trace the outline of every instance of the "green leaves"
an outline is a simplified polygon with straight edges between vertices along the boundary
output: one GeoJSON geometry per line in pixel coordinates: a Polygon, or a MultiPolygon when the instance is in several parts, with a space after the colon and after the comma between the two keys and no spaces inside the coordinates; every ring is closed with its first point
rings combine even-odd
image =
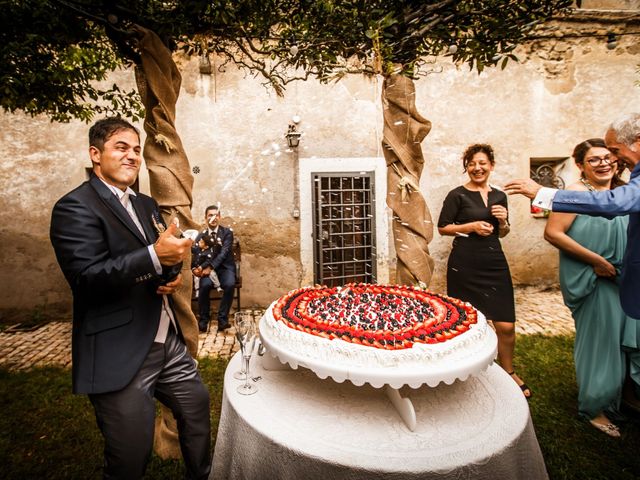
{"type": "Polygon", "coordinates": [[[446,56],[456,63],[466,63],[481,73],[485,67],[497,65],[504,69],[510,60],[517,60],[512,52],[537,25],[570,6],[571,0],[429,0],[191,0],[187,2],[159,0],[65,0],[4,0],[0,12],[0,107],[9,112],[21,110],[33,115],[46,114],[56,121],[68,121],[75,117],[89,122],[94,114],[118,113],[136,120],[143,114],[140,101],[135,93],[97,87],[111,71],[131,64],[137,57],[131,27],[138,25],[153,29],[171,48],[179,48],[190,56],[213,52],[255,75],[261,75],[278,94],[283,94],[286,83],[311,77],[327,82],[354,73],[366,74],[399,72],[411,77],[419,75],[422,67],[429,67],[438,56],[446,56]]]}
{"type": "Polygon", "coordinates": [[[53,2],[30,0],[22,2],[7,2],[0,21],[0,82],[3,86],[3,94],[0,98],[0,106],[6,111],[12,112],[20,110],[33,116],[46,113],[53,121],[67,122],[75,118],[90,122],[95,114],[122,114],[131,118],[140,117],[142,107],[136,92],[120,92],[113,89],[98,89],[96,82],[104,80],[110,72],[124,65],[124,61],[114,49],[101,27],[92,22],[87,22],[59,7],[53,2]],[[107,94],[106,103],[97,102],[107,94]]]}
{"type": "MultiPolygon", "coordinates": [[[[421,67],[432,62],[433,57],[446,55],[456,63],[465,63],[480,73],[485,67],[497,65],[504,69],[510,60],[517,60],[511,53],[536,26],[570,7],[571,0],[500,1],[496,0],[439,0],[433,1],[389,0],[324,0],[312,1],[270,0],[266,3],[244,0],[225,5],[226,16],[212,9],[213,18],[226,24],[218,29],[199,30],[198,34],[209,35],[208,48],[254,73],[260,73],[273,85],[284,85],[296,78],[314,76],[322,81],[339,78],[346,73],[388,73],[399,69],[408,76],[417,75],[421,67]],[[296,55],[289,53],[294,41],[296,55]]],[[[193,45],[186,32],[185,45],[193,45]]],[[[203,18],[201,26],[214,23],[203,18]]]]}

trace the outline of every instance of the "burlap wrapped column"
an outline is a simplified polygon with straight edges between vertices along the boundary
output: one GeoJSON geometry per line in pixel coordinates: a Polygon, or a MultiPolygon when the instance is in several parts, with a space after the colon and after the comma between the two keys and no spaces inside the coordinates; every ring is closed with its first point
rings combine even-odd
{"type": "Polygon", "coordinates": [[[383,150],[387,166],[387,204],[393,212],[392,227],[397,260],[396,283],[413,285],[422,283],[428,286],[432,276],[434,262],[429,253],[428,245],[433,236],[433,225],[431,215],[419,188],[420,179],[424,164],[421,142],[431,130],[431,123],[417,112],[415,104],[415,88],[413,80],[401,75],[390,75],[385,78],[382,95],[384,125],[383,138],[383,150]]]}
{"type": "MultiPolygon", "coordinates": [[[[144,129],[147,135],[144,146],[144,158],[149,171],[151,194],[159,204],[166,223],[175,218],[179,219],[181,229],[200,228],[191,217],[193,178],[191,174],[189,162],[175,127],[175,111],[181,83],[181,76],[173,60],[170,52],[154,32],[139,28],[140,37],[138,48],[142,61],[136,70],[136,78],[138,89],[146,110],[144,129]]],[[[182,284],[173,296],[174,307],[180,327],[190,353],[196,358],[198,344],[198,328],[196,319],[191,309],[192,283],[192,275],[190,269],[190,258],[184,262],[182,273],[182,284]]],[[[181,454],[178,441],[176,422],[170,411],[163,406],[161,416],[157,418],[154,444],[156,453],[163,458],[180,458],[181,454]]]]}

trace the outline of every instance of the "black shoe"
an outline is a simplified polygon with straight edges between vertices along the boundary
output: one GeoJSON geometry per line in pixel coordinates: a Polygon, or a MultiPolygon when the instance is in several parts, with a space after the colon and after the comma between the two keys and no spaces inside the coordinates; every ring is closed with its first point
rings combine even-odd
{"type": "Polygon", "coordinates": [[[202,333],[206,333],[208,329],[208,324],[202,325],[204,324],[199,324],[199,331],[202,333]]]}
{"type": "Polygon", "coordinates": [[[228,323],[224,323],[226,324],[219,324],[217,328],[218,333],[219,332],[223,332],[225,330],[230,328],[230,324],[228,323]]]}

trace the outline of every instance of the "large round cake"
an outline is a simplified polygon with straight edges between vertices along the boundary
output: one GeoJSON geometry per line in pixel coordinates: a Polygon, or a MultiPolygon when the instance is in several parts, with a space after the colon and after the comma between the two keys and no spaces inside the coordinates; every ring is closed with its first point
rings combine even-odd
{"type": "Polygon", "coordinates": [[[396,388],[406,384],[416,387],[425,383],[434,386],[441,382],[451,383],[457,378],[464,379],[485,369],[495,358],[497,341],[494,332],[489,328],[483,315],[470,305],[459,300],[410,286],[366,284],[350,284],[343,287],[308,287],[291,291],[273,303],[266,312],[260,323],[261,338],[267,349],[284,363],[290,363],[295,369],[299,365],[310,368],[322,378],[330,376],[337,381],[348,379],[358,385],[368,382],[377,387],[388,384],[396,388]]]}

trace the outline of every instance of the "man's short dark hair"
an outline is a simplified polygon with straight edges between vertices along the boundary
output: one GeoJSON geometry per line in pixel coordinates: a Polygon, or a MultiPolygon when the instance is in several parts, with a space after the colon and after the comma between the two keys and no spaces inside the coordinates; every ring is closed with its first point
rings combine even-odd
{"type": "Polygon", "coordinates": [[[130,123],[120,117],[109,117],[96,121],[89,130],[89,145],[97,148],[101,151],[103,151],[104,145],[114,134],[122,130],[131,130],[135,132],[139,140],[140,135],[138,130],[130,123]]]}
{"type": "Polygon", "coordinates": [[[211,205],[207,207],[206,206],[205,213],[205,217],[208,211],[209,212],[211,210],[216,210],[214,211],[219,212],[219,208],[216,203],[216,205],[211,205]]]}

